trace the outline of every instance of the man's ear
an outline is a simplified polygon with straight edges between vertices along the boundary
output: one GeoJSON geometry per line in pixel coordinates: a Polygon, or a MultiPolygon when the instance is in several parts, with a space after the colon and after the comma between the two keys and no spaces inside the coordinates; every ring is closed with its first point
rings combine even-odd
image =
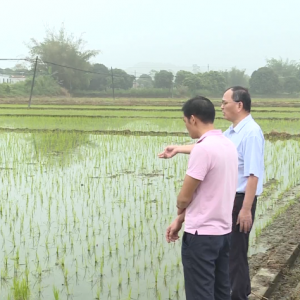
{"type": "Polygon", "coordinates": [[[190,119],[190,123],[193,124],[195,124],[195,120],[196,122],[194,115],[191,115],[190,119]]]}
{"type": "Polygon", "coordinates": [[[243,108],[243,102],[240,102],[238,103],[239,107],[240,112],[243,108]]]}

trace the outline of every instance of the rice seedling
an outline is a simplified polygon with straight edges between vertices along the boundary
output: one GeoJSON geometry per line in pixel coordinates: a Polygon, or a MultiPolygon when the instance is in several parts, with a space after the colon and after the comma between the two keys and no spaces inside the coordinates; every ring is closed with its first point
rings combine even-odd
{"type": "MultiPolygon", "coordinates": [[[[178,156],[172,160],[158,160],[155,156],[165,145],[179,143],[184,144],[189,140],[185,137],[173,136],[134,136],[83,134],[77,132],[11,133],[1,132],[0,162],[4,168],[0,181],[0,213],[2,224],[0,231],[0,242],[6,250],[0,258],[1,280],[12,284],[15,271],[24,277],[28,287],[33,288],[37,276],[42,295],[46,299],[54,296],[52,287],[66,281],[65,287],[58,296],[64,299],[68,294],[77,295],[84,289],[87,298],[102,297],[107,300],[107,295],[124,299],[137,299],[139,294],[146,295],[149,290],[155,289],[157,298],[167,299],[176,297],[184,288],[177,283],[184,280],[181,270],[180,243],[169,245],[164,240],[163,233],[175,214],[174,201],[184,175],[188,156],[178,156]],[[90,289],[91,282],[95,284],[96,277],[98,281],[96,291],[90,289]],[[43,275],[46,270],[51,270],[47,276],[43,275]],[[25,273],[21,264],[25,261],[25,273]],[[165,286],[171,287],[168,292],[165,286]]],[[[300,182],[299,140],[266,141],[265,183],[269,183],[258,204],[257,211],[262,217],[256,220],[252,233],[252,238],[259,237],[264,227],[272,223],[275,217],[284,212],[287,192],[300,182]]],[[[163,124],[152,122],[147,128],[167,131],[173,123],[163,124]]],[[[138,122],[128,123],[116,119],[116,126],[139,129],[138,122]]],[[[0,291],[5,300],[10,294],[13,300],[12,290],[2,287],[0,291]]],[[[85,127],[85,120],[74,118],[73,122],[82,122],[85,127]]],[[[64,120],[57,118],[57,122],[62,121],[59,126],[66,124],[64,120]]],[[[173,131],[180,126],[175,121],[173,131]]]]}
{"type": "Polygon", "coordinates": [[[55,300],[60,300],[59,291],[54,285],[53,287],[53,295],[55,300]]]}
{"type": "Polygon", "coordinates": [[[29,287],[27,284],[26,280],[24,278],[22,279],[13,278],[13,284],[12,291],[14,299],[29,300],[31,295],[29,287]]]}

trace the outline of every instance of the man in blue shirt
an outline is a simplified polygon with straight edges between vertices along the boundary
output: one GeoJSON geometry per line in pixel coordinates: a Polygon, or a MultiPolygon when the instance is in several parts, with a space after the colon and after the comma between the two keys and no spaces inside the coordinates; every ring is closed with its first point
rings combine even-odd
{"type": "MultiPolygon", "coordinates": [[[[221,108],[224,118],[233,123],[223,134],[234,143],[238,152],[238,184],[234,204],[232,216],[232,231],[230,257],[231,300],[246,300],[251,292],[251,286],[247,256],[249,241],[249,235],[254,221],[257,198],[262,192],[263,187],[264,165],[264,137],[261,129],[258,124],[254,121],[250,113],[251,109],[251,98],[248,89],[238,86],[227,89],[223,95],[221,108]]],[[[159,158],[170,158],[179,153],[190,153],[195,145],[186,145],[184,146],[168,146],[163,152],[159,154],[159,158]]],[[[173,236],[175,240],[178,236],[177,228],[168,227],[168,232],[169,236],[173,236]]]]}

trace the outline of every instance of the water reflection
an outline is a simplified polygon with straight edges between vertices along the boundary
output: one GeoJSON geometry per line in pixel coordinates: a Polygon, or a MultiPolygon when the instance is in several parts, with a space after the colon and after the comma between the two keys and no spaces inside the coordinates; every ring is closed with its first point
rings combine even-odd
{"type": "MultiPolygon", "coordinates": [[[[53,299],[53,286],[58,287],[62,300],[71,295],[79,299],[94,299],[99,297],[106,300],[109,294],[112,299],[153,299],[157,298],[174,299],[184,297],[183,278],[180,251],[181,243],[167,244],[164,238],[165,229],[176,213],[176,197],[185,174],[188,159],[188,155],[178,155],[170,160],[161,160],[157,158],[157,153],[168,144],[183,144],[189,141],[186,137],[127,136],[109,135],[88,135],[75,132],[47,132],[43,133],[1,133],[0,146],[0,217],[1,221],[0,242],[3,251],[0,260],[1,275],[8,284],[0,287],[0,293],[6,300],[15,275],[22,279],[28,273],[30,288],[33,294],[37,294],[40,285],[45,299],[53,299]]],[[[258,200],[256,226],[264,226],[267,215],[269,220],[283,202],[280,195],[300,181],[299,141],[289,141],[266,142],[266,170],[265,175],[266,193],[258,200]]]]}
{"type": "Polygon", "coordinates": [[[72,163],[72,157],[75,153],[78,157],[77,158],[82,158],[80,151],[78,151],[81,147],[90,145],[89,134],[84,133],[80,132],[70,131],[44,131],[46,132],[30,133],[30,139],[33,146],[33,150],[38,160],[49,163],[59,163],[64,165],[72,163]]]}

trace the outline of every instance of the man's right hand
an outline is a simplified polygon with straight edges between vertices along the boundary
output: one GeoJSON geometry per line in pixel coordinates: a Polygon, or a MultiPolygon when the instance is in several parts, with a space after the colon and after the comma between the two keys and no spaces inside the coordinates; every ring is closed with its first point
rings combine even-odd
{"type": "Polygon", "coordinates": [[[164,158],[166,159],[171,158],[177,154],[178,153],[177,151],[177,147],[179,146],[174,145],[170,145],[165,148],[163,152],[159,153],[158,156],[160,158],[164,158]]]}
{"type": "Polygon", "coordinates": [[[166,232],[166,240],[168,243],[173,242],[174,242],[179,239],[179,238],[178,234],[182,227],[182,224],[181,217],[179,216],[174,219],[174,220],[167,229],[166,232]]]}

